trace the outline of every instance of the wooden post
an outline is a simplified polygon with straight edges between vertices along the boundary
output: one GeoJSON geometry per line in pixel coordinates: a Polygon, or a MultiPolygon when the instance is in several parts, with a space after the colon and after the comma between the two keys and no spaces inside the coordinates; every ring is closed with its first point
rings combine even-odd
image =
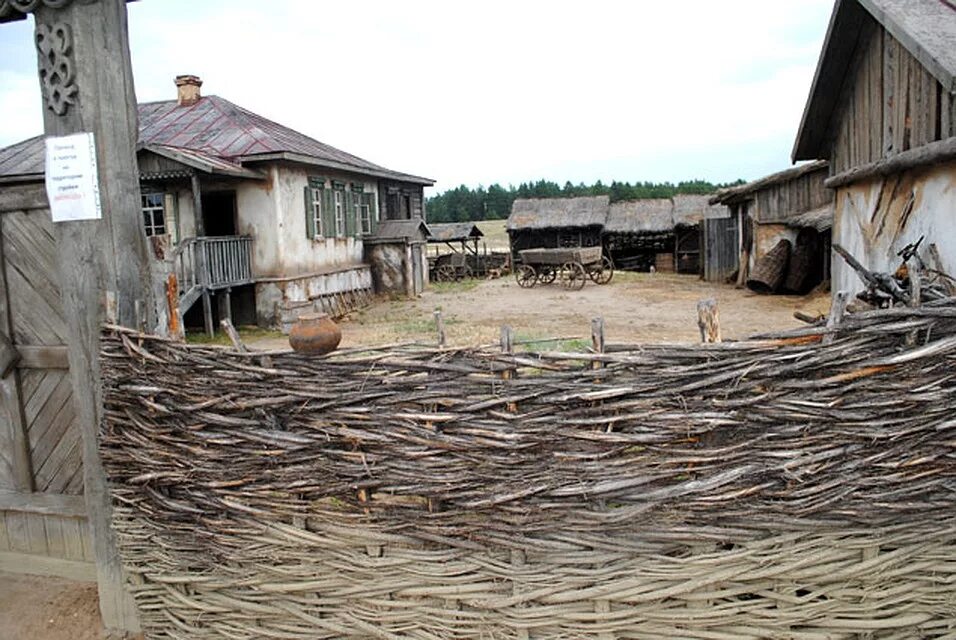
{"type": "Polygon", "coordinates": [[[722,342],[719,318],[719,310],[717,300],[712,298],[699,301],[697,305],[698,317],[698,324],[701,336],[702,343],[718,343],[722,342]]]}
{"type": "Polygon", "coordinates": [[[130,327],[137,323],[133,302],[143,299],[147,313],[154,317],[157,307],[152,292],[150,266],[140,212],[141,204],[135,151],[138,134],[136,103],[130,63],[125,0],[100,0],[96,2],[65,1],[21,4],[25,9],[35,7],[35,29],[40,83],[43,95],[44,129],[48,137],[91,131],[95,138],[102,216],[100,220],[61,222],[54,225],[62,304],[66,325],[73,398],[82,440],[85,495],[94,549],[101,615],[108,632],[138,631],[139,625],[131,597],[124,586],[124,575],[111,525],[111,506],[104,469],[98,451],[98,431],[102,415],[102,394],[99,356],[101,327],[106,315],[106,301],[114,298],[118,322],[130,327]]]}
{"type": "MultiPolygon", "coordinates": [[[[600,354],[605,352],[605,325],[603,317],[598,317],[591,320],[591,330],[592,348],[594,352],[600,354]]],[[[592,364],[593,369],[599,369],[604,367],[604,363],[595,360],[592,364]]]]}
{"type": "Polygon", "coordinates": [[[199,177],[197,173],[192,172],[190,178],[191,192],[193,203],[195,226],[195,233],[196,237],[204,237],[205,233],[201,195],[201,186],[199,177]]]}
{"type": "Polygon", "coordinates": [[[441,310],[434,310],[434,316],[436,325],[436,329],[438,337],[438,346],[443,349],[446,345],[446,333],[441,310]]]}
{"type": "Polygon", "coordinates": [[[230,324],[232,322],[231,303],[231,288],[226,288],[219,293],[217,302],[218,302],[218,312],[220,323],[223,320],[229,320],[230,324]]]}
{"type": "Polygon", "coordinates": [[[248,349],[241,340],[241,338],[238,332],[233,325],[230,319],[226,318],[220,321],[220,326],[228,337],[236,350],[242,353],[248,353],[248,349]]]}
{"type": "Polygon", "coordinates": [[[207,334],[211,339],[215,336],[215,328],[213,319],[211,294],[208,288],[203,287],[202,302],[204,322],[204,327],[207,334]]]}
{"type": "MultiPolygon", "coordinates": [[[[507,355],[512,355],[514,352],[514,337],[512,328],[506,325],[501,327],[500,340],[500,345],[502,352],[507,355]]],[[[515,372],[509,368],[501,372],[502,380],[508,380],[513,379],[515,372]]],[[[517,413],[517,404],[512,402],[506,403],[506,411],[513,413],[517,413]]]]}
{"type": "MultiPolygon", "coordinates": [[[[831,308],[827,320],[826,326],[828,330],[835,329],[843,320],[849,299],[848,291],[842,290],[835,294],[831,304],[831,308]]],[[[835,334],[829,332],[822,338],[822,342],[825,346],[835,341],[835,334]]]]}

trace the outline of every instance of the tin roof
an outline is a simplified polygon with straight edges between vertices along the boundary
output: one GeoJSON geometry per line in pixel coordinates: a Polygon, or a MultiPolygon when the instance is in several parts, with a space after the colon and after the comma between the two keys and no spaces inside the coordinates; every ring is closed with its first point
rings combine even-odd
{"type": "MultiPolygon", "coordinates": [[[[205,96],[193,105],[181,106],[174,100],[139,104],[138,111],[140,127],[139,140],[141,146],[171,149],[210,165],[223,162],[235,167],[261,161],[285,160],[353,172],[365,175],[427,185],[434,184],[433,180],[391,170],[330,146],[240,107],[218,96],[205,96]]],[[[39,136],[0,150],[0,178],[42,175],[44,159],[43,137],[39,136]]]]}

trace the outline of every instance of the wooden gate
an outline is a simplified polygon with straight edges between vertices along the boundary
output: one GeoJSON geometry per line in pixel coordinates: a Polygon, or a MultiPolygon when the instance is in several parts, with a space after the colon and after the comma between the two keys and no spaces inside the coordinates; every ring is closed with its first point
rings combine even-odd
{"type": "Polygon", "coordinates": [[[56,249],[49,209],[42,184],[5,188],[0,196],[0,332],[12,343],[17,364],[0,380],[0,570],[50,573],[82,578],[96,579],[83,491],[82,444],[74,409],[56,262],[56,249]]]}

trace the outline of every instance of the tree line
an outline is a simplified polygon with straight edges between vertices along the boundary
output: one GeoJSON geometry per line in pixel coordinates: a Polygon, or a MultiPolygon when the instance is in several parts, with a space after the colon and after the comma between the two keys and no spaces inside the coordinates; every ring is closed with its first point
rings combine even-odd
{"type": "Polygon", "coordinates": [[[512,204],[517,198],[551,198],[608,195],[612,201],[654,198],[668,198],[679,194],[702,195],[712,193],[718,189],[744,183],[741,179],[733,183],[713,183],[702,180],[681,181],[675,184],[670,182],[637,182],[633,183],[614,181],[606,186],[600,180],[591,185],[566,183],[562,186],[552,181],[540,180],[513,186],[504,187],[496,183],[488,187],[480,186],[473,188],[463,185],[428,198],[426,202],[428,220],[432,222],[459,222],[506,218],[510,215],[512,204]]]}

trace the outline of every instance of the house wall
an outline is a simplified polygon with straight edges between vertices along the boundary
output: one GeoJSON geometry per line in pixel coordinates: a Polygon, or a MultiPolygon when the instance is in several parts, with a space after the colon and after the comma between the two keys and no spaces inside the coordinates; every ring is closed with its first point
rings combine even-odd
{"type": "Polygon", "coordinates": [[[797,230],[782,224],[772,223],[770,224],[754,224],[754,252],[753,250],[750,257],[752,269],[756,262],[764,256],[776,246],[780,240],[786,239],[795,247],[797,235],[797,230]]]}
{"type": "Polygon", "coordinates": [[[830,127],[830,143],[831,173],[835,174],[938,140],[956,135],[956,101],[950,93],[944,90],[934,76],[911,55],[903,45],[869,16],[860,35],[859,44],[842,92],[840,103],[830,127]]]}
{"type": "Polygon", "coordinates": [[[781,222],[790,217],[824,206],[832,201],[833,193],[823,185],[828,175],[828,169],[824,168],[760,190],[755,193],[749,213],[756,222],[765,223],[781,222]]]}
{"type": "MultiPolygon", "coordinates": [[[[865,181],[837,189],[833,242],[841,245],[870,270],[893,272],[899,265],[898,251],[925,236],[921,249],[922,258],[930,264],[926,249],[930,243],[935,243],[941,255],[943,271],[956,274],[956,228],[956,160],[937,166],[912,170],[893,176],[865,181]]],[[[846,290],[854,294],[864,287],[857,275],[837,254],[832,257],[833,291],[846,290]]]]}

